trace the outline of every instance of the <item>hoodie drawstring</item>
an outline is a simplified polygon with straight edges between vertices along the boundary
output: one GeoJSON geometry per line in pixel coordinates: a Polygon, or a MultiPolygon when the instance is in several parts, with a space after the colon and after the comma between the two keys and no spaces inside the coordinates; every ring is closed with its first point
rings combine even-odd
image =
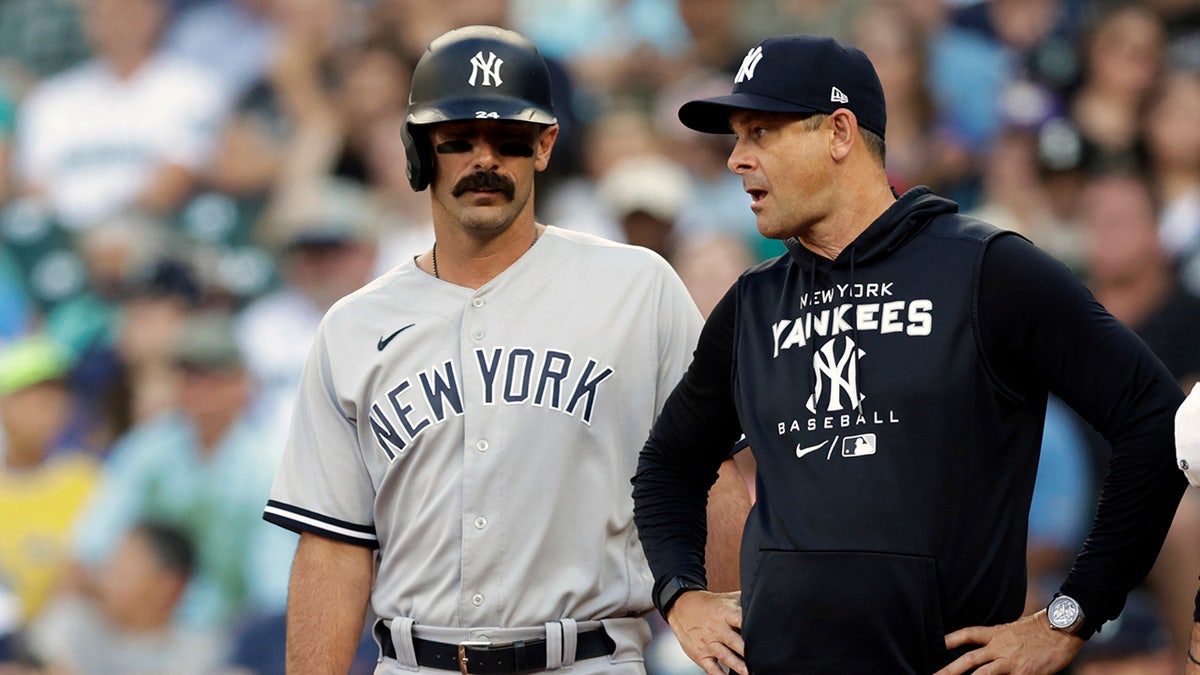
{"type": "MultiPolygon", "coordinates": [[[[856,382],[861,385],[863,378],[859,356],[859,340],[857,314],[857,303],[854,296],[856,251],[856,247],[851,247],[849,261],[849,279],[851,292],[849,296],[855,310],[851,331],[853,345],[852,354],[856,382]]],[[[862,397],[856,389],[856,398],[853,402],[854,410],[862,415],[861,404],[862,397]]]]}

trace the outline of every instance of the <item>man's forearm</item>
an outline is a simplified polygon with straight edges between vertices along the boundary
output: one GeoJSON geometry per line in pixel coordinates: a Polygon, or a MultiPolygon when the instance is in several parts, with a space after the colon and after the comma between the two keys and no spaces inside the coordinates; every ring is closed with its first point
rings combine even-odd
{"type": "Polygon", "coordinates": [[[709,492],[707,515],[708,532],[705,561],[708,589],[716,593],[740,590],[740,567],[739,563],[741,540],[747,516],[751,505],[745,479],[733,460],[728,460],[720,466],[717,480],[709,492]]]}
{"type": "Polygon", "coordinates": [[[286,655],[287,672],[320,675],[341,675],[349,671],[360,638],[372,581],[373,559],[371,550],[306,533],[301,538],[293,564],[289,585],[286,639],[286,655]]]}

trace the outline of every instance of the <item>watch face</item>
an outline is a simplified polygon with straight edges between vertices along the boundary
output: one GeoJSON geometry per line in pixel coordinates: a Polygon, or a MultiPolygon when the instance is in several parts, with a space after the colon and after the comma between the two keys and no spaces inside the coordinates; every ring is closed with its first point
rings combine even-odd
{"type": "Polygon", "coordinates": [[[1061,629],[1065,629],[1070,627],[1078,620],[1080,613],[1080,609],[1078,604],[1074,599],[1064,596],[1060,596],[1052,601],[1048,608],[1048,618],[1052,626],[1061,629]]]}

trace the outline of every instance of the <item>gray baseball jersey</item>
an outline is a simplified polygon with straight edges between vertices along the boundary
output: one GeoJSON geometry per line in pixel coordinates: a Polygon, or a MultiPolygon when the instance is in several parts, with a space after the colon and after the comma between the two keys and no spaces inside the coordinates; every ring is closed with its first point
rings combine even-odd
{"type": "Polygon", "coordinates": [[[590,620],[649,612],[652,580],[633,525],[630,477],[653,421],[691,359],[702,320],[685,287],[666,262],[652,252],[549,226],[531,249],[500,275],[476,291],[434,279],[409,260],[334,306],[323,320],[304,373],[287,445],[264,518],[286,527],[380,550],[371,603],[381,618],[409,617],[430,627],[535,626],[560,618],[590,620]]]}

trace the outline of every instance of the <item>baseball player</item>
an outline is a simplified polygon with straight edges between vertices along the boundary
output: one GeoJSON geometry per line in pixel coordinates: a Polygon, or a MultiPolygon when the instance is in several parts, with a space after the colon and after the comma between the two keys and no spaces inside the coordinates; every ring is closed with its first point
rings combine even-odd
{"type": "Polygon", "coordinates": [[[405,133],[410,182],[415,190],[430,189],[436,238],[433,248],[338,302],[324,317],[305,370],[286,450],[263,517],[302,534],[290,580],[287,637],[288,672],[345,672],[359,637],[368,595],[382,656],[376,673],[442,671],[488,673],[570,668],[576,673],[642,673],[652,579],[633,525],[630,483],[639,448],[669,393],[689,362],[702,320],[685,287],[663,259],[649,251],[539,224],[534,221],[534,175],[546,167],[558,132],[546,65],[531,42],[512,31],[480,26],[457,29],[434,40],[415,68],[405,133]]]}

